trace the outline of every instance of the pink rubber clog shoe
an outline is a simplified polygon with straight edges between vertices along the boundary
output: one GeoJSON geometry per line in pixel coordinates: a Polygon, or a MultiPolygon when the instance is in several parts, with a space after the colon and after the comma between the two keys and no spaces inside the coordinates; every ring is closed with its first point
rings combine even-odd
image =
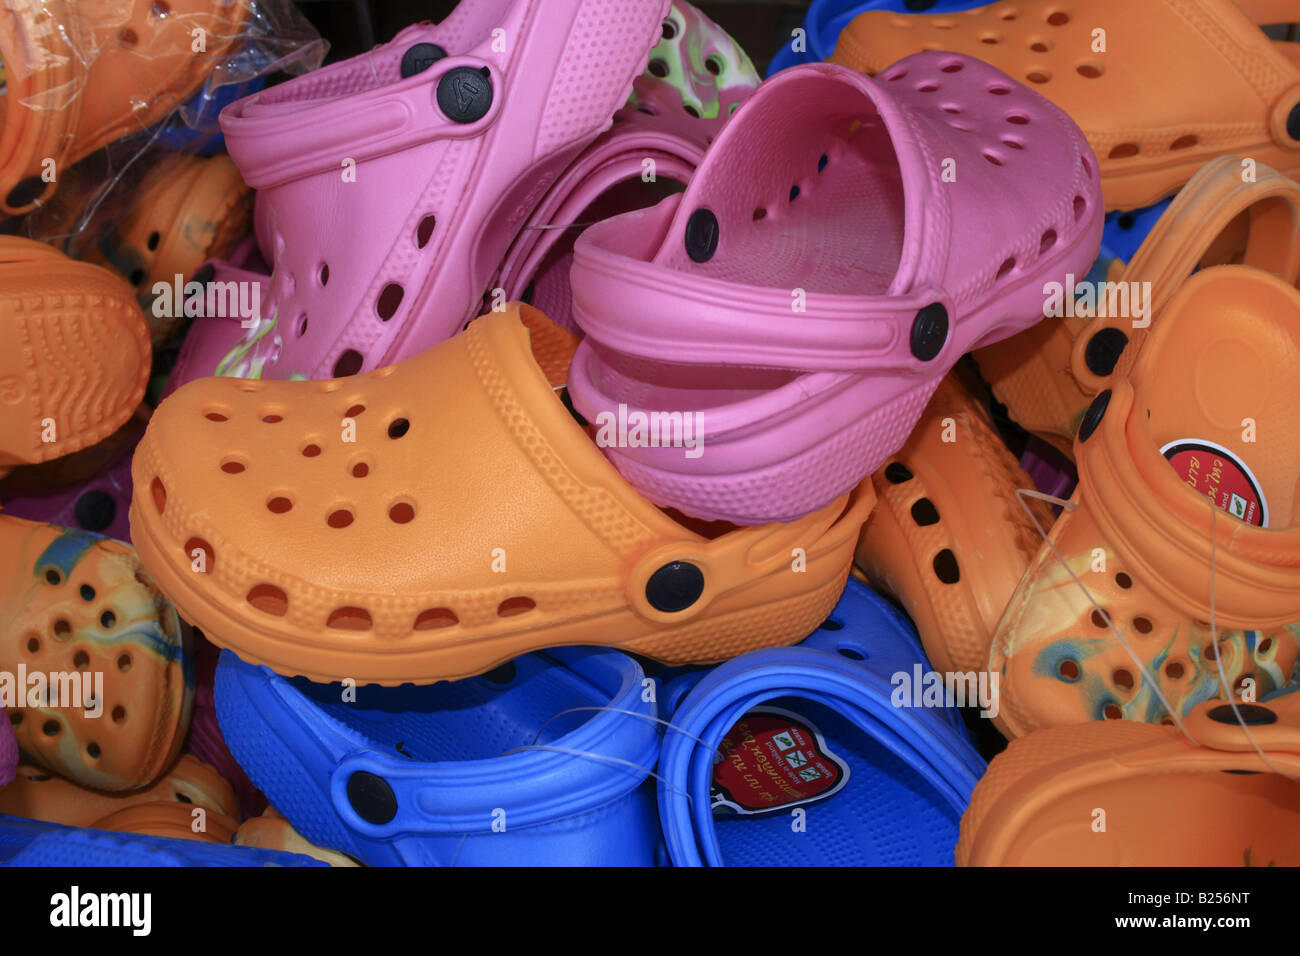
{"type": "Polygon", "coordinates": [[[585,335],[567,383],[576,408],[597,427],[597,441],[624,476],[652,501],[700,518],[747,524],[791,520],[823,506],[880,466],[905,440],[938,382],[964,352],[1004,338],[1043,319],[1049,281],[1086,273],[1099,249],[1103,213],[1095,158],[1076,125],[1060,109],[990,66],[962,55],[928,52],[904,59],[876,79],[827,63],[789,69],[765,82],[714,141],[685,193],[589,228],[576,243],[572,280],[574,318],[585,335]]]}
{"type": "Polygon", "coordinates": [[[464,0],[443,23],[409,26],[387,45],[233,103],[220,116],[226,143],[246,182],[261,193],[269,236],[258,229],[274,268],[269,301],[262,304],[262,321],[245,333],[226,362],[273,378],[341,376],[386,365],[439,343],[475,316],[506,251],[547,191],[579,152],[610,125],[661,32],[669,0],[464,0]]]}

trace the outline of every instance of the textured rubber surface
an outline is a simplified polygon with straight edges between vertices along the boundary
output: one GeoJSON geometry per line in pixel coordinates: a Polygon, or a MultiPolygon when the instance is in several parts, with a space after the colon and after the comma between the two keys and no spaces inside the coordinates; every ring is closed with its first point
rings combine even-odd
{"type": "Polygon", "coordinates": [[[654,207],[597,223],[578,239],[571,276],[575,320],[585,332],[568,383],[577,409],[590,421],[651,421],[678,414],[704,436],[697,454],[670,442],[604,441],[607,457],[652,501],[700,518],[745,524],[791,520],[823,506],[880,466],[906,439],[941,376],[969,349],[1004,338],[1043,319],[1043,283],[1088,270],[1100,242],[1102,214],[1094,161],[1081,133],[1060,110],[1014,80],[971,58],[931,51],[906,59],[876,81],[841,67],[817,64],[784,71],[761,86],[716,138],[686,190],[654,207]]]}
{"type": "Polygon", "coordinates": [[[982,58],[1017,79],[1025,80],[1068,112],[1082,128],[1098,157],[1107,209],[1136,209],[1173,195],[1207,160],[1226,154],[1245,155],[1290,174],[1300,169],[1300,143],[1287,132],[1289,116],[1300,101],[1300,62],[1296,44],[1270,40],[1256,24],[1294,19],[1294,6],[1270,2],[1237,4],[1230,0],[1154,0],[1135,5],[1124,0],[1091,0],[1087,4],[1040,0],[1005,0],[956,16],[929,15],[902,17],[878,10],[861,14],[840,35],[832,61],[876,75],[900,58],[939,42],[948,50],[982,58]],[[1106,53],[1097,53],[1097,28],[1105,31],[1106,53]]]}
{"type": "Polygon", "coordinates": [[[952,707],[916,708],[894,706],[895,674],[916,674],[927,668],[913,629],[900,612],[860,582],[852,580],[830,618],[798,647],[753,652],[708,671],[678,678],[666,688],[664,700],[674,708],[660,761],[659,806],[669,852],[676,865],[825,865],[846,866],[952,865],[959,818],[985,765],[971,744],[958,713],[952,707]],[[788,806],[760,816],[714,815],[709,794],[716,750],[736,721],[760,705],[795,713],[823,736],[826,748],[848,765],[848,780],[837,793],[803,805],[806,827],[796,831],[788,806]]]}

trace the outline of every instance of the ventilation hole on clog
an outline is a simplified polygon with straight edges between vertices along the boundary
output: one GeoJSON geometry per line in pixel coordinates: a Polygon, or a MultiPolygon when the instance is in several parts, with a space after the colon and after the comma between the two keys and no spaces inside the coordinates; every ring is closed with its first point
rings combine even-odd
{"type": "Polygon", "coordinates": [[[270,424],[279,423],[284,420],[282,415],[275,413],[270,413],[263,415],[261,422],[270,424]]]}
{"type": "Polygon", "coordinates": [[[981,35],[980,42],[987,45],[997,45],[1001,40],[1001,36],[997,34],[988,33],[981,35]]]}
{"type": "Polygon", "coordinates": [[[355,519],[355,515],[351,510],[344,508],[339,508],[329,513],[327,517],[327,523],[329,527],[337,529],[343,529],[351,525],[355,519]]]}
{"type": "Polygon", "coordinates": [[[996,166],[1000,166],[1004,165],[1004,161],[1000,157],[993,153],[985,150],[982,154],[985,159],[991,164],[996,166]]]}
{"type": "Polygon", "coordinates": [[[1014,10],[1006,10],[1000,16],[1000,18],[1005,21],[1011,21],[1016,19],[1018,13],[1014,10]]]}
{"type": "Polygon", "coordinates": [[[61,585],[63,578],[61,572],[53,567],[46,570],[44,577],[47,583],[54,586],[61,585]]]}
{"type": "Polygon", "coordinates": [[[64,640],[71,636],[72,630],[70,622],[68,620],[60,618],[54,622],[52,630],[56,639],[64,640]]]}
{"type": "Polygon", "coordinates": [[[938,523],[940,519],[939,513],[930,499],[923,497],[914,503],[911,509],[911,515],[914,522],[919,526],[930,526],[938,523]]]}
{"type": "Polygon", "coordinates": [[[388,425],[387,433],[390,439],[400,439],[408,433],[410,428],[410,423],[408,419],[404,418],[397,418],[388,425]]]}
{"type": "Polygon", "coordinates": [[[670,68],[667,62],[661,59],[651,59],[648,64],[648,71],[654,76],[661,79],[667,77],[670,72],[670,68]]]}
{"type": "Polygon", "coordinates": [[[373,623],[370,613],[362,608],[349,606],[335,609],[329,616],[326,623],[328,627],[332,629],[358,631],[366,631],[372,629],[373,623]]]}
{"type": "Polygon", "coordinates": [[[766,209],[762,207],[754,208],[752,215],[752,219],[755,223],[761,221],[767,217],[768,213],[766,209]]]}
{"type": "Polygon", "coordinates": [[[423,217],[417,227],[416,234],[417,248],[424,248],[431,238],[436,225],[436,215],[430,214],[423,217]]]}
{"type": "Polygon", "coordinates": [[[1132,622],[1135,630],[1139,633],[1144,635],[1149,634],[1153,631],[1154,627],[1153,622],[1148,618],[1144,616],[1134,617],[1132,622]]]}
{"type": "Polygon", "coordinates": [[[708,72],[715,76],[720,75],[723,71],[725,65],[721,58],[715,55],[710,55],[705,60],[705,67],[708,72]]]}
{"type": "Polygon", "coordinates": [[[971,127],[955,120],[951,120],[948,124],[953,129],[963,132],[971,132],[971,127]]]}
{"type": "Polygon", "coordinates": [[[1040,240],[1039,255],[1043,255],[1055,246],[1058,237],[1055,230],[1047,230],[1042,236],[1040,240]]]}
{"type": "Polygon", "coordinates": [[[417,631],[439,629],[454,626],[459,623],[459,618],[451,609],[442,607],[423,610],[415,620],[413,629],[417,631]]]}
{"type": "Polygon", "coordinates": [[[937,91],[939,88],[937,84],[932,81],[927,80],[916,86],[918,92],[928,93],[937,91]]]}
{"type": "Polygon", "coordinates": [[[408,502],[400,501],[391,506],[388,513],[391,521],[400,524],[406,524],[413,520],[415,516],[415,510],[413,505],[408,502]]]}
{"type": "Polygon", "coordinates": [[[956,557],[950,549],[943,549],[935,555],[932,563],[935,574],[944,584],[956,584],[960,579],[960,571],[956,557]]]}
{"type": "Polygon", "coordinates": [[[120,725],[125,723],[127,718],[127,711],[123,706],[119,705],[114,707],[111,713],[111,718],[114,723],[120,725]]]}
{"type": "Polygon", "coordinates": [[[124,653],[117,658],[116,665],[119,671],[124,673],[129,672],[132,666],[132,659],[130,654],[124,653]]]}
{"type": "Polygon", "coordinates": [[[1104,611],[1095,609],[1091,612],[1090,619],[1095,628],[1106,629],[1109,624],[1109,620],[1104,611]]]}
{"type": "Polygon", "coordinates": [[[264,583],[253,586],[247,594],[246,601],[257,610],[270,615],[283,617],[287,612],[288,602],[286,593],[279,587],[264,583]]]}
{"type": "Polygon", "coordinates": [[[662,37],[666,40],[673,40],[677,35],[678,29],[674,21],[670,18],[665,18],[662,23],[662,37]]]}
{"type": "Polygon", "coordinates": [[[944,104],[940,107],[943,112],[953,115],[960,115],[963,111],[961,107],[956,104],[944,104]]]}
{"type": "Polygon", "coordinates": [[[1134,678],[1132,673],[1126,669],[1121,668],[1115,670],[1112,675],[1112,680],[1115,685],[1125,691],[1131,690],[1134,686],[1134,678]]]}
{"type": "Polygon", "coordinates": [[[275,514],[283,514],[289,512],[293,506],[292,500],[284,496],[274,496],[267,501],[266,506],[268,510],[275,514]]]}
{"type": "Polygon", "coordinates": [[[1129,142],[1119,144],[1112,148],[1108,154],[1108,158],[1113,159],[1122,159],[1136,156],[1140,153],[1140,148],[1138,144],[1129,142]]]}
{"type": "Polygon", "coordinates": [[[837,648],[838,653],[847,658],[852,660],[859,661],[866,660],[866,656],[860,651],[848,646],[841,646],[837,648]]]}
{"type": "Polygon", "coordinates": [[[1030,121],[1027,115],[1019,113],[1008,114],[1006,118],[1006,122],[1015,125],[1023,126],[1028,125],[1030,121]]]}
{"type": "Polygon", "coordinates": [[[1207,661],[1215,661],[1218,656],[1217,647],[1212,643],[1205,645],[1203,652],[1203,659],[1207,661]]]}
{"type": "Polygon", "coordinates": [[[210,409],[204,413],[204,418],[210,421],[219,423],[228,421],[230,416],[218,410],[210,409]]]}
{"type": "Polygon", "coordinates": [[[890,82],[898,81],[904,79],[907,75],[907,70],[901,70],[886,77],[885,79],[890,82]]]}
{"type": "Polygon", "coordinates": [[[1185,668],[1183,664],[1177,661],[1169,661],[1165,667],[1165,675],[1172,680],[1177,680],[1182,678],[1185,673],[1185,668]]]}
{"type": "Polygon", "coordinates": [[[174,792],[174,799],[179,802],[187,804],[192,804],[193,802],[192,798],[188,795],[180,792],[174,792]]]}
{"type": "Polygon", "coordinates": [[[215,554],[210,544],[198,536],[189,538],[185,545],[184,552],[187,560],[191,561],[191,569],[203,573],[212,573],[215,560],[215,554]]]}
{"type": "Polygon", "coordinates": [[[89,664],[89,655],[84,651],[78,651],[73,658],[73,665],[76,670],[85,670],[89,664]]]}
{"type": "MultiPolygon", "coordinates": [[[[361,369],[364,362],[363,356],[355,350],[349,349],[344,351],[334,365],[333,375],[336,379],[357,374],[361,369]]],[[[337,383],[334,387],[338,387],[337,383]]]]}
{"type": "Polygon", "coordinates": [[[303,457],[312,458],[320,456],[322,452],[321,446],[313,442],[309,442],[300,449],[300,452],[303,457]]]}
{"type": "Polygon", "coordinates": [[[945,73],[955,73],[959,72],[963,69],[964,65],[961,61],[952,61],[942,66],[941,71],[945,73]]]}
{"type": "Polygon", "coordinates": [[[1011,91],[1011,87],[1001,84],[996,84],[989,87],[988,92],[992,95],[1000,96],[1009,95],[1011,91]]]}
{"type": "Polygon", "coordinates": [[[837,631],[842,630],[844,626],[841,621],[832,617],[829,617],[820,625],[820,629],[832,631],[837,631]]]}
{"type": "Polygon", "coordinates": [[[1133,585],[1131,576],[1124,572],[1117,572],[1115,576],[1115,582],[1121,589],[1130,589],[1133,585]]]}
{"type": "Polygon", "coordinates": [[[1074,681],[1079,678],[1081,671],[1078,663],[1071,659],[1065,659],[1060,662],[1057,667],[1058,675],[1063,679],[1069,681],[1074,681]]]}
{"type": "Polygon", "coordinates": [[[148,236],[147,245],[148,250],[152,251],[156,250],[160,242],[161,236],[159,232],[155,231],[148,236]]]}
{"type": "Polygon", "coordinates": [[[1069,15],[1063,11],[1057,11],[1050,14],[1047,18],[1047,24],[1054,26],[1062,26],[1068,23],[1070,19],[1069,15]]]}
{"type": "Polygon", "coordinates": [[[1122,710],[1116,703],[1109,703],[1103,710],[1104,717],[1109,720],[1117,720],[1122,719],[1122,710]]]}
{"type": "Polygon", "coordinates": [[[221,463],[220,468],[224,473],[233,475],[243,473],[247,467],[245,463],[235,458],[226,458],[221,463]]]}
{"type": "Polygon", "coordinates": [[[698,110],[692,105],[688,104],[684,104],[684,111],[693,118],[698,119],[702,117],[698,110]]]}
{"type": "Polygon", "coordinates": [[[1104,72],[1104,68],[1101,64],[1092,62],[1080,63],[1076,68],[1077,72],[1082,76],[1086,78],[1093,79],[1101,77],[1104,72]]]}
{"type": "Polygon", "coordinates": [[[79,593],[82,599],[88,602],[94,600],[96,593],[93,587],[87,584],[80,585],[79,593]]]}
{"type": "Polygon", "coordinates": [[[1033,52],[1042,53],[1049,52],[1051,48],[1049,43],[1040,39],[1036,39],[1030,44],[1030,48],[1033,52]]]}
{"type": "Polygon", "coordinates": [[[1008,275],[1015,267],[1017,261],[1014,257],[1009,257],[1001,263],[995,277],[997,279],[1001,279],[1008,275]]]}
{"type": "Polygon", "coordinates": [[[1033,70],[1025,76],[1031,82],[1037,84],[1044,84],[1050,81],[1051,75],[1047,70],[1033,70]]]}
{"type": "Polygon", "coordinates": [[[165,487],[159,478],[155,477],[151,483],[151,491],[153,500],[159,515],[164,514],[167,496],[165,487]]]}
{"type": "Polygon", "coordinates": [[[531,598],[524,596],[505,599],[498,605],[497,612],[498,617],[507,617],[523,614],[535,608],[537,603],[531,598]]]}
{"type": "Polygon", "coordinates": [[[935,29],[946,30],[954,29],[956,25],[952,20],[934,20],[931,24],[935,29]]]}
{"type": "Polygon", "coordinates": [[[100,615],[99,622],[102,629],[110,630],[116,626],[117,620],[115,613],[111,610],[106,610],[100,615]]]}
{"type": "Polygon", "coordinates": [[[829,163],[829,156],[826,154],[822,154],[819,158],[817,167],[818,173],[823,172],[829,163]]]}
{"type": "Polygon", "coordinates": [[[318,275],[319,281],[322,287],[327,285],[330,277],[330,271],[328,263],[322,262],[318,269],[318,275]]]}
{"type": "Polygon", "coordinates": [[[797,185],[793,185],[790,189],[789,194],[789,201],[792,202],[797,199],[800,194],[800,189],[797,185]]]}
{"type": "Polygon", "coordinates": [[[892,462],[886,467],[884,472],[886,480],[893,484],[900,484],[910,480],[914,477],[913,473],[901,462],[892,462]]]}
{"type": "Polygon", "coordinates": [[[1256,650],[1258,654],[1266,654],[1271,648],[1273,643],[1272,638],[1264,638],[1257,646],[1256,650]]]}
{"type": "Polygon", "coordinates": [[[137,45],[139,41],[138,36],[134,30],[129,28],[125,28],[119,32],[118,37],[119,42],[124,46],[133,47],[137,45]]]}
{"type": "Polygon", "coordinates": [[[1025,147],[1022,141],[1009,137],[1002,137],[1001,142],[1009,148],[1016,150],[1023,150],[1025,147]]]}
{"type": "Polygon", "coordinates": [[[61,729],[61,724],[56,720],[50,719],[45,722],[42,728],[43,732],[46,736],[53,737],[58,735],[61,729]]]}
{"type": "Polygon", "coordinates": [[[1195,146],[1198,142],[1198,137],[1194,134],[1188,134],[1175,140],[1169,147],[1171,151],[1186,149],[1195,146]]]}
{"type": "Polygon", "coordinates": [[[233,383],[236,390],[247,393],[253,393],[261,391],[265,387],[265,383],[259,380],[237,380],[233,383]]]}
{"type": "Polygon", "coordinates": [[[364,478],[369,474],[370,468],[369,464],[364,461],[360,461],[351,465],[350,470],[351,475],[356,478],[364,478]]]}
{"type": "Polygon", "coordinates": [[[1074,218],[1076,222],[1082,219],[1087,209],[1087,200],[1082,196],[1074,196],[1073,205],[1074,218]]]}
{"type": "Polygon", "coordinates": [[[40,642],[39,638],[35,636],[31,636],[28,640],[26,646],[29,653],[36,654],[40,652],[40,642]]]}
{"type": "Polygon", "coordinates": [[[390,320],[397,311],[404,297],[404,288],[399,284],[390,282],[382,289],[376,304],[376,311],[379,318],[384,321],[390,320]]]}

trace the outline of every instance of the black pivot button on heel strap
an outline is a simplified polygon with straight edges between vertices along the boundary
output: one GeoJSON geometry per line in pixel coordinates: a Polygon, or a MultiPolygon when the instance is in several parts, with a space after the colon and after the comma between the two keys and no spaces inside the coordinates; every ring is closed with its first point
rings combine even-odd
{"type": "Polygon", "coordinates": [[[422,73],[434,64],[447,56],[447,52],[441,47],[432,43],[420,43],[412,46],[404,53],[400,68],[401,75],[403,79],[422,73]]]}
{"type": "Polygon", "coordinates": [[[915,317],[911,331],[910,344],[912,354],[920,361],[930,361],[940,353],[947,340],[949,331],[949,317],[946,309],[941,303],[933,303],[921,309],[915,317]]]}
{"type": "Polygon", "coordinates": [[[645,593],[648,603],[657,610],[666,613],[676,613],[691,607],[700,597],[704,588],[704,575],[696,565],[683,561],[673,561],[659,568],[648,580],[645,593]]]}
{"type": "Polygon", "coordinates": [[[396,796],[390,784],[383,778],[366,771],[357,771],[349,777],[346,789],[348,799],[353,809],[363,820],[374,825],[385,825],[396,816],[398,807],[396,796]]]}
{"type": "Polygon", "coordinates": [[[490,77],[486,68],[481,70],[470,67],[457,67],[450,70],[439,80],[437,88],[437,102],[441,111],[452,121],[463,124],[474,123],[488,113],[493,103],[493,91],[490,77]]]}

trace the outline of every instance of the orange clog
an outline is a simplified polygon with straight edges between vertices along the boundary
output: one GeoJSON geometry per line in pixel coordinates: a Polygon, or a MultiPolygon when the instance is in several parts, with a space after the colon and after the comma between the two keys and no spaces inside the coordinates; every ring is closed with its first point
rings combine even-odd
{"type": "Polygon", "coordinates": [[[844,588],[856,539],[875,498],[869,482],[798,521],[752,527],[688,526],[649,504],[616,471],[554,392],[564,381],[577,340],[535,310],[518,303],[471,323],[466,332],[405,362],[354,377],[306,382],[206,379],[183,386],[159,406],[133,460],[132,536],[145,564],[183,614],[215,643],[285,675],[386,684],[423,683],[478,674],[530,650],[559,645],[604,644],[676,664],[715,662],[758,647],[798,643],[825,618],[844,588]]]}
{"type": "Polygon", "coordinates": [[[1172,727],[1125,723],[1097,723],[1041,730],[1011,743],[1005,752],[995,757],[976,788],[962,822],[955,862],[965,866],[1297,866],[1300,860],[1300,696],[1294,693],[1257,704],[1239,704],[1237,712],[1220,700],[1203,703],[1186,719],[1187,736],[1172,727]]]}
{"type": "Polygon", "coordinates": [[[0,212],[18,216],[41,204],[53,194],[65,168],[105,145],[157,123],[199,89],[210,72],[237,44],[249,12],[249,0],[125,0],[121,3],[78,3],[73,0],[44,0],[40,3],[7,3],[0,10],[0,59],[5,69],[5,87],[0,99],[0,212]]]}
{"type": "Polygon", "coordinates": [[[127,284],[106,269],[73,261],[45,244],[15,237],[0,237],[0,475],[16,465],[42,462],[70,454],[106,438],[129,419],[143,397],[150,369],[151,351],[147,323],[127,284]]]}
{"type": "Polygon", "coordinates": [[[1170,708],[1180,716],[1227,687],[1260,698],[1294,680],[1300,629],[1300,438],[1294,411],[1300,404],[1300,290],[1267,272],[1243,266],[1216,266],[1193,275],[1167,305],[1128,372],[1116,375],[1086,412],[1075,442],[1079,487],[1033,560],[994,634],[990,665],[1001,673],[1001,708],[995,720],[1010,737],[1037,729],[1100,719],[1163,720],[1170,708]]]}
{"type": "MultiPolygon", "coordinates": [[[[976,672],[987,669],[993,631],[1042,540],[1016,496],[1016,490],[1034,486],[997,435],[984,409],[953,373],[943,380],[906,444],[872,479],[879,500],[857,547],[856,560],[873,585],[897,598],[914,621],[931,665],[939,672],[976,672]]],[[[1027,499],[1043,527],[1051,526],[1051,512],[1041,500],[1027,499]]]]}
{"type": "Polygon", "coordinates": [[[1080,125],[1098,157],[1107,209],[1132,209],[1149,205],[1177,191],[1206,160],[1232,152],[1290,173],[1300,173],[1300,43],[1269,40],[1258,25],[1296,21],[1296,6],[1284,0],[1251,0],[1240,5],[1229,0],[1097,0],[1073,5],[1055,0],[1005,0],[960,14],[906,15],[877,10],[860,14],[841,32],[832,61],[875,75],[908,54],[938,48],[981,58],[1053,100],[1080,125]]]}
{"type": "Polygon", "coordinates": [[[1198,269],[1217,264],[1242,263],[1269,271],[1294,284],[1300,276],[1300,184],[1263,165],[1255,166],[1251,180],[1243,180],[1242,160],[1227,155],[1205,165],[1178,194],[1126,266],[1116,263],[1107,279],[1106,302],[1129,303],[1129,308],[1098,307],[1092,315],[1072,314],[1051,317],[1016,336],[975,352],[980,370],[1016,422],[1072,456],[1074,435],[1089,403],[1116,369],[1133,363],[1147,330],[1188,276],[1198,269]],[[1141,302],[1141,316],[1133,305],[1141,302]]]}
{"type": "Polygon", "coordinates": [[[245,821],[238,829],[233,838],[234,845],[247,846],[300,854],[313,857],[334,866],[355,867],[362,865],[350,857],[338,851],[323,848],[309,842],[294,830],[290,823],[273,809],[269,807],[263,815],[245,821]]]}

